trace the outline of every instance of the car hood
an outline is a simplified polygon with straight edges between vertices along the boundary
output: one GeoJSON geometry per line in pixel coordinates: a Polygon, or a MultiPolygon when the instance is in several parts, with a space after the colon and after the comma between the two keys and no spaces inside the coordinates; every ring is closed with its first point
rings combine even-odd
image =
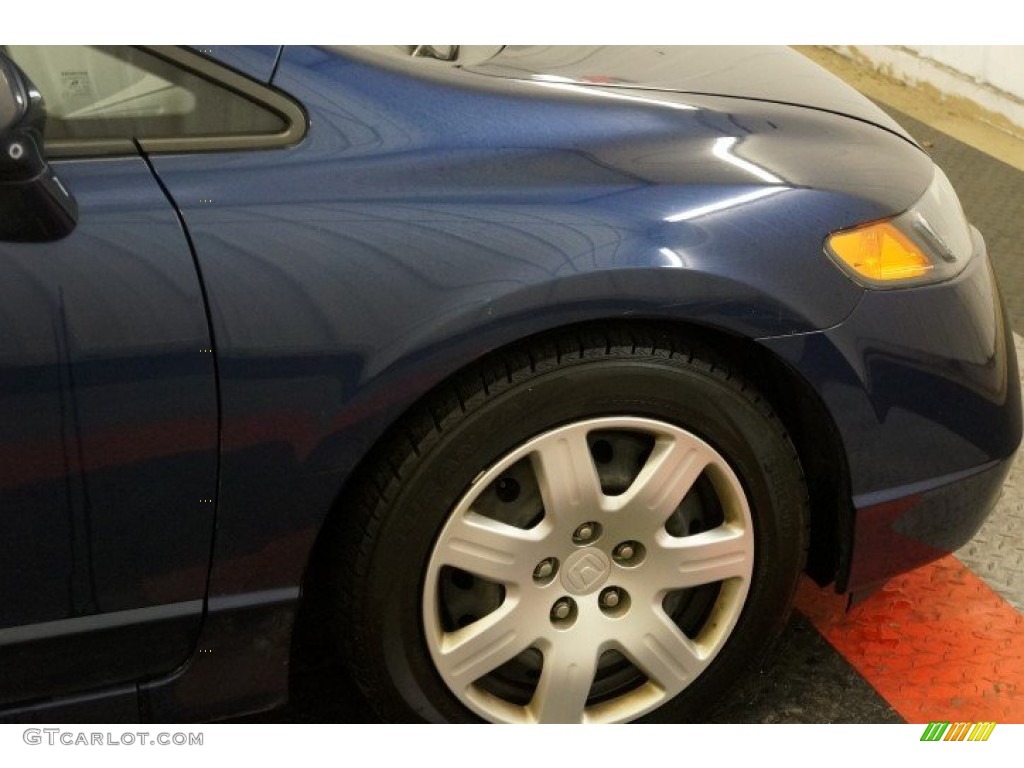
{"type": "Polygon", "coordinates": [[[914,142],[905,130],[871,101],[805,56],[789,48],[760,46],[685,46],[506,46],[486,61],[465,65],[463,69],[478,74],[508,79],[548,81],[607,87],[617,87],[732,97],[790,104],[840,114],[873,124],[914,142]]]}

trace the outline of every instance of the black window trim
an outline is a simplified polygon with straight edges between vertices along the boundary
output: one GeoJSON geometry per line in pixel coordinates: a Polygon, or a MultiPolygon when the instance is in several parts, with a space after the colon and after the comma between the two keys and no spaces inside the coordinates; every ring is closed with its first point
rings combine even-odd
{"type": "Polygon", "coordinates": [[[285,130],[271,134],[258,134],[224,135],[212,137],[178,137],[107,139],[69,139],[48,141],[44,149],[50,159],[78,159],[138,155],[137,143],[146,154],[187,153],[268,149],[292,146],[300,142],[307,132],[308,118],[304,109],[290,97],[268,84],[258,82],[228,67],[202,55],[177,46],[134,46],[139,49],[172,64],[177,67],[235,93],[280,116],[285,121],[285,130]]]}

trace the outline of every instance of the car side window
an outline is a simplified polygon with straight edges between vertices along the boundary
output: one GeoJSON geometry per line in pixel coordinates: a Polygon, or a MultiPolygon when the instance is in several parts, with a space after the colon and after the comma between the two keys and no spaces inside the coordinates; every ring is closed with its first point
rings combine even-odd
{"type": "MultiPolygon", "coordinates": [[[[245,93],[197,73],[187,66],[155,53],[130,46],[6,46],[6,55],[22,68],[43,96],[47,114],[46,143],[48,154],[91,154],[110,154],[112,147],[135,141],[154,151],[188,149],[190,139],[199,150],[221,148],[225,139],[237,139],[242,146],[251,146],[255,137],[281,137],[289,133],[294,114],[256,100],[245,93]]],[[[237,82],[246,83],[243,77],[230,73],[237,82]]]]}

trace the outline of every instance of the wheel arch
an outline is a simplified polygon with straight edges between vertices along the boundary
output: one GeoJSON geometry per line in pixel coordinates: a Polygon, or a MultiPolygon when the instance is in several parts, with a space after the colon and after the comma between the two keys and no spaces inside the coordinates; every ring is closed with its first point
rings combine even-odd
{"type": "Polygon", "coordinates": [[[796,370],[758,342],[705,323],[653,317],[616,317],[555,326],[509,342],[461,366],[416,398],[391,424],[365,454],[340,489],[311,550],[303,581],[303,599],[295,632],[294,655],[307,661],[319,651],[327,651],[320,629],[330,612],[324,609],[325,544],[333,527],[343,524],[350,491],[357,483],[364,482],[385,448],[395,437],[396,429],[408,415],[445,385],[474,368],[489,356],[503,354],[509,349],[555,336],[612,328],[638,339],[653,332],[670,334],[684,343],[695,343],[720,356],[758,389],[779,416],[795,446],[807,482],[811,514],[811,529],[806,571],[821,586],[834,582],[841,563],[848,555],[852,518],[845,452],[836,425],[818,394],[796,370]]]}

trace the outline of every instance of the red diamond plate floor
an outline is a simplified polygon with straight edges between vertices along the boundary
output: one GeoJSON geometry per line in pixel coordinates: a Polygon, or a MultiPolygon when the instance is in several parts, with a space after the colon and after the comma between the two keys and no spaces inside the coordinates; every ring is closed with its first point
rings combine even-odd
{"type": "Polygon", "coordinates": [[[883,589],[846,613],[844,598],[804,580],[798,593],[797,606],[837,651],[873,686],[906,721],[917,723],[958,720],[1024,723],[1024,617],[955,557],[950,556],[888,582],[883,589]]]}

